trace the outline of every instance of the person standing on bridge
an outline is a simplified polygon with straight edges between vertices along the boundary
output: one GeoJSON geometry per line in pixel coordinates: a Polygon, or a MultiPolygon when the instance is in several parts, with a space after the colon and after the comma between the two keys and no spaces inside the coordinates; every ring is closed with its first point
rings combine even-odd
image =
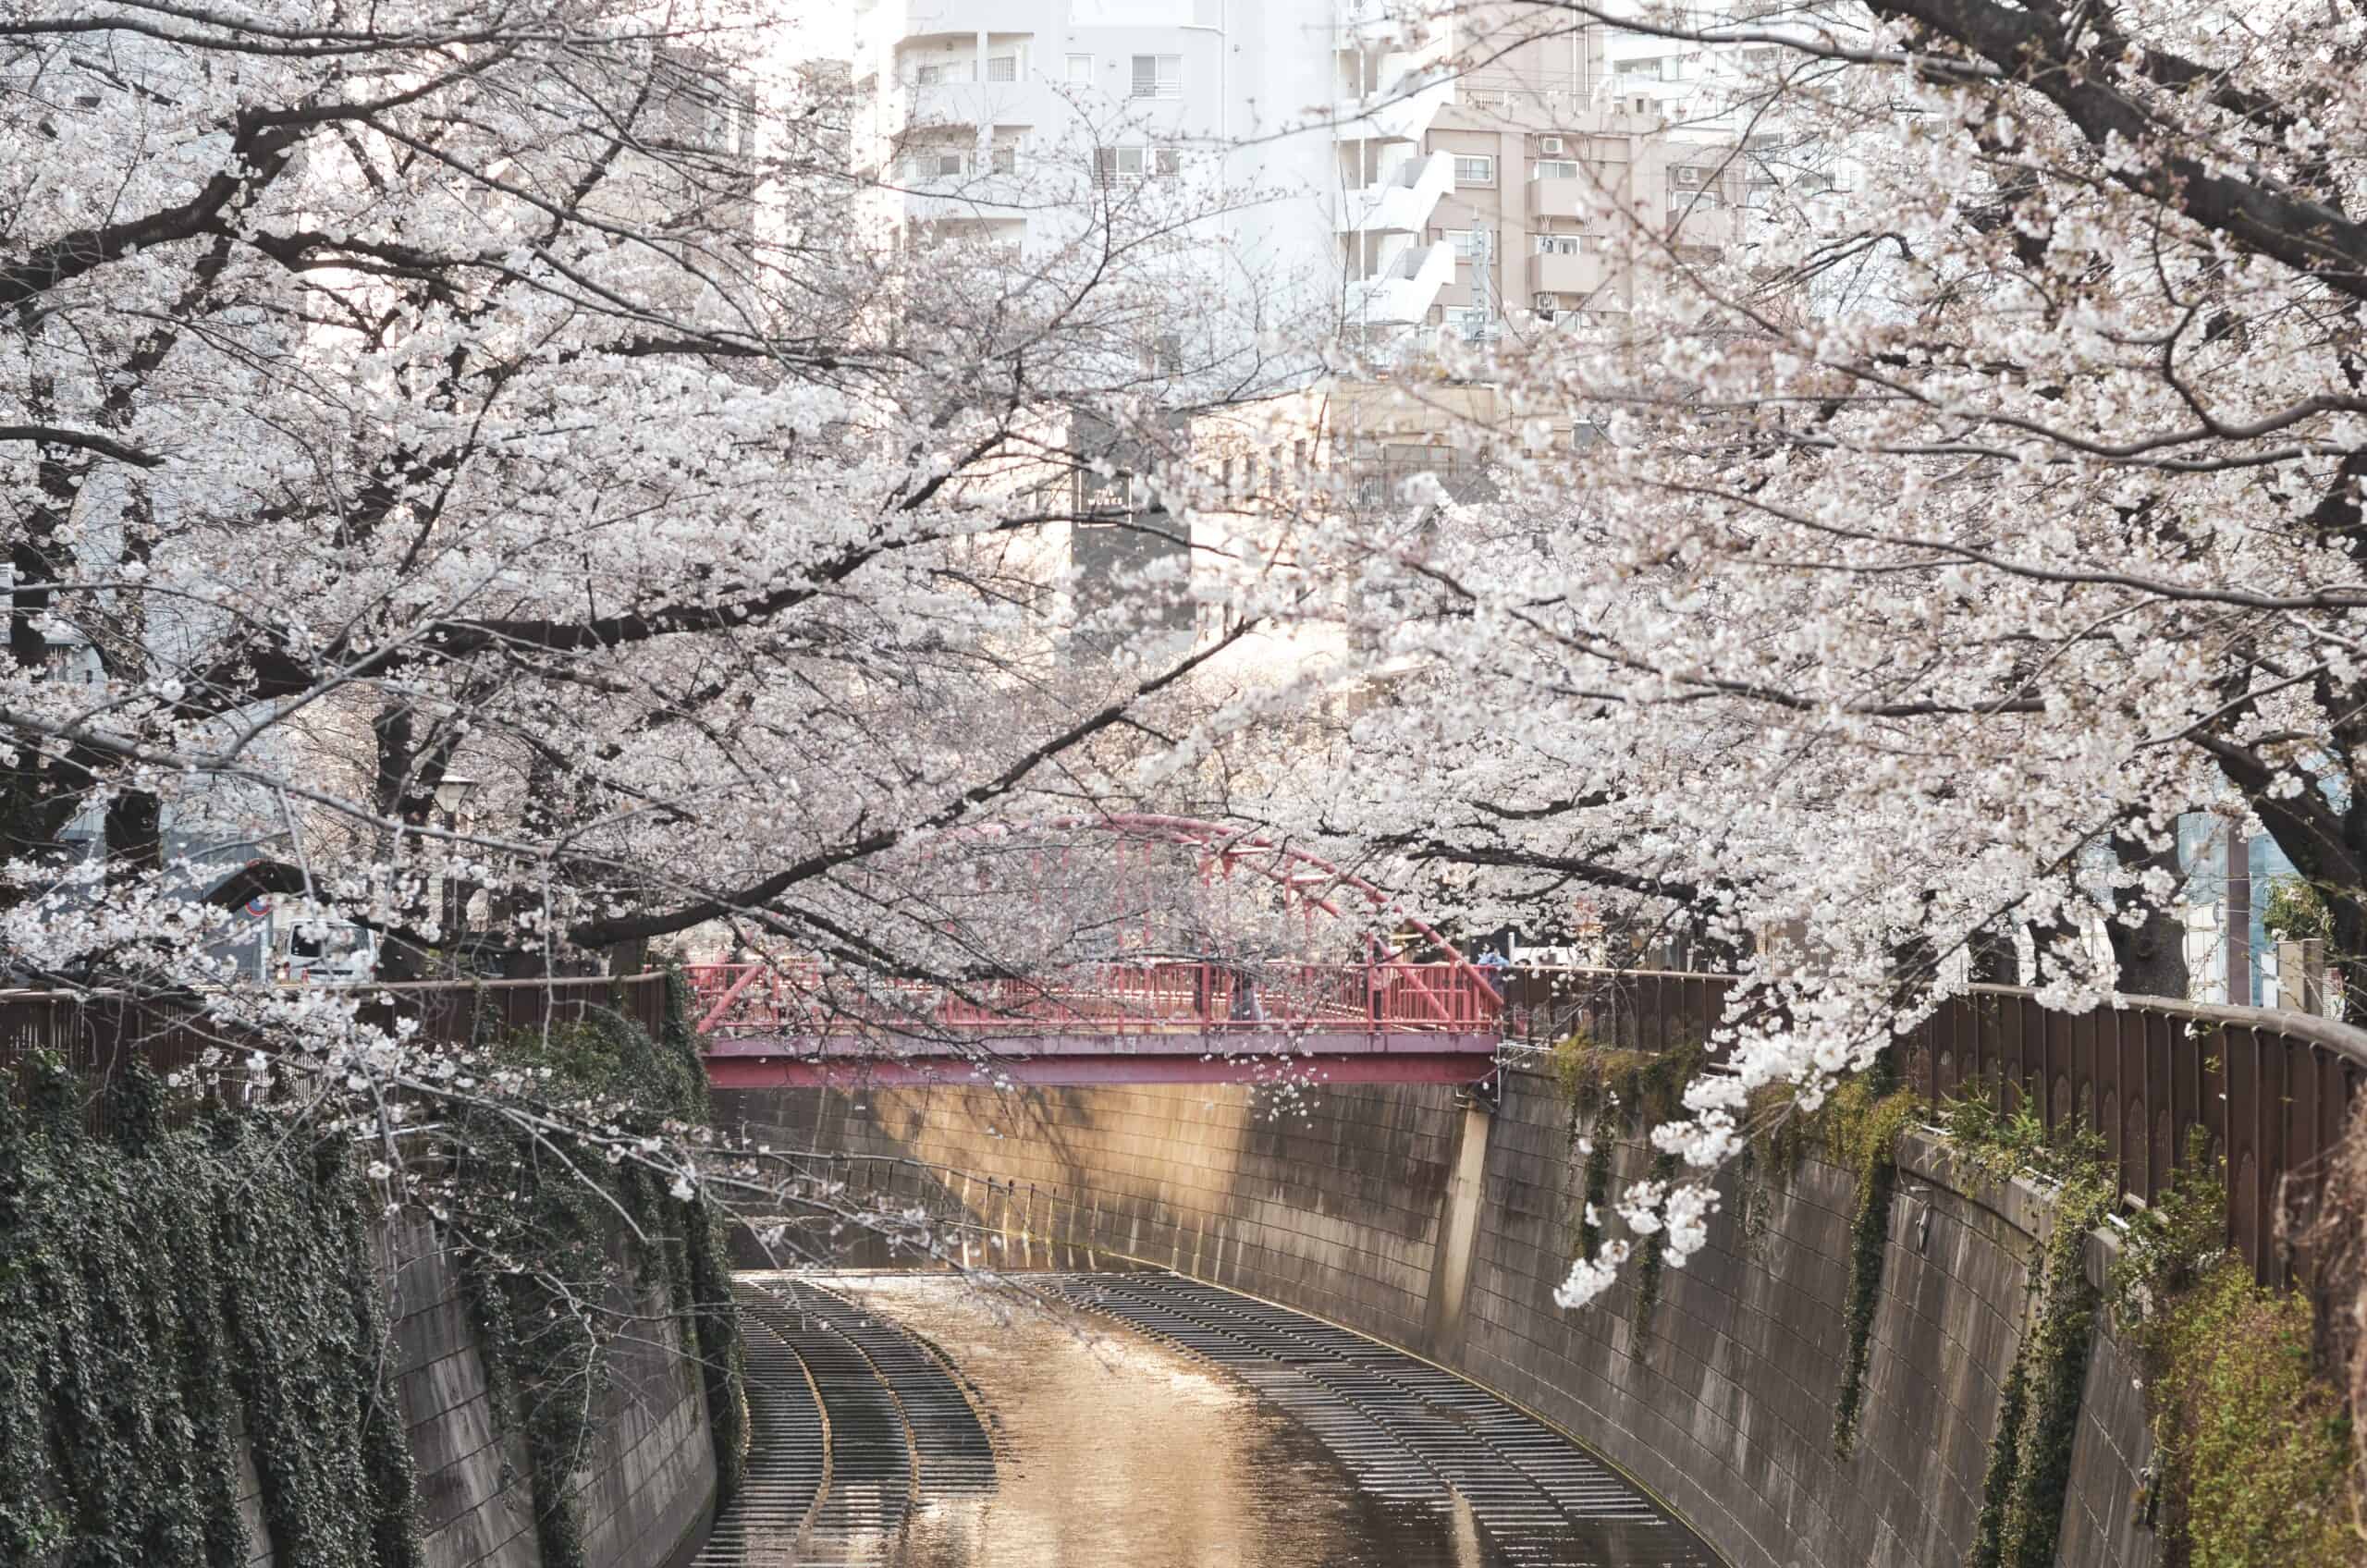
{"type": "Polygon", "coordinates": [[[1257,1023],[1263,1021],[1264,1015],[1257,993],[1255,978],[1245,964],[1236,962],[1228,966],[1233,984],[1233,989],[1230,1020],[1236,1023],[1257,1023]]]}

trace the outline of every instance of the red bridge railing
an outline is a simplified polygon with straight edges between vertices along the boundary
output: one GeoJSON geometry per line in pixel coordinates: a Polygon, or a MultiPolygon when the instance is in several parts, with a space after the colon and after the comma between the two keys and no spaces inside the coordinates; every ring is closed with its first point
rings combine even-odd
{"type": "Polygon", "coordinates": [[[833,978],[815,965],[718,964],[689,966],[699,1033],[721,1039],[858,1035],[882,1030],[961,1035],[1098,1035],[1275,1030],[1495,1033],[1502,1024],[1503,998],[1483,972],[1467,965],[1398,963],[1234,965],[1178,962],[1078,966],[1044,978],[1004,978],[952,986],[833,978]]]}

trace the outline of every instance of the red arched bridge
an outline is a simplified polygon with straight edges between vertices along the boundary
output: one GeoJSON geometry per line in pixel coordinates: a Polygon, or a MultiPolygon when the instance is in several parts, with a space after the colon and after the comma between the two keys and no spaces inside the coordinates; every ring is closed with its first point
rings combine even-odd
{"type": "Polygon", "coordinates": [[[857,998],[832,993],[814,969],[757,964],[693,966],[709,1077],[720,1088],[980,1080],[1036,1084],[1246,1081],[1281,1074],[1309,1074],[1332,1083],[1466,1083],[1489,1075],[1500,1040],[1501,995],[1475,965],[1387,960],[1360,964],[1233,964],[1191,962],[1118,962],[1075,967],[1055,976],[938,986],[897,982],[865,986],[857,998]]]}
{"type": "Polygon", "coordinates": [[[1286,1075],[1342,1083],[1468,1083],[1489,1075],[1501,1037],[1502,995],[1489,973],[1369,881],[1283,840],[1220,824],[1170,815],[1122,813],[946,835],[955,848],[1022,847],[1035,836],[1103,835],[1117,841],[1110,867],[1120,884],[1136,868],[1145,879],[1171,876],[1180,851],[1206,886],[1244,874],[1278,891],[1283,910],[1361,925],[1362,961],[1327,963],[1136,957],[1064,968],[1052,974],[937,985],[901,981],[833,982],[818,965],[772,962],[692,966],[711,1082],[727,1088],[962,1081],[1055,1084],[1245,1081],[1286,1075]]]}

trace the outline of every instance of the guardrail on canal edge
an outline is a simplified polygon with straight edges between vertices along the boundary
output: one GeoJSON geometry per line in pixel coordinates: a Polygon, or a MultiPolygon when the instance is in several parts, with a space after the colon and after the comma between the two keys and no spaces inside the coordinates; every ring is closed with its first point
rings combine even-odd
{"type": "MultiPolygon", "coordinates": [[[[2185,1158],[2189,1129],[2201,1127],[2227,1172],[2229,1240],[2263,1283],[2292,1283],[2298,1253],[2289,1241],[2318,1194],[2325,1158],[2342,1137],[2367,1072],[2367,1031],[2310,1013],[2129,997],[2083,1014],[2048,1011],[2029,989],[1979,984],[1948,999],[1903,1039],[1903,1074],[1934,1104],[1981,1092],[2002,1115],[2031,1108],[2052,1135],[2075,1125],[2103,1135],[2126,1194],[2150,1206],[2185,1158]]],[[[1698,974],[1569,970],[1507,973],[1507,1032],[1537,1041],[1559,1037],[1581,1023],[1604,1043],[1653,1050],[1703,1038],[1723,1014],[1732,977],[1698,974]]]]}
{"type": "MultiPolygon", "coordinates": [[[[90,1086],[85,1121],[93,1132],[106,1132],[109,1113],[103,1089],[123,1067],[137,1060],[160,1075],[202,1069],[212,1052],[211,1087],[228,1087],[242,1079],[245,1056],[264,1043],[209,1017],[204,998],[186,992],[146,996],[117,990],[0,990],[0,1093],[15,1093],[29,1064],[44,1057],[56,1059],[90,1086]]],[[[432,1040],[460,1043],[580,1021],[594,1010],[616,1011],[654,1035],[665,1023],[666,974],[654,972],[632,977],[553,977],[472,982],[402,982],[352,987],[366,997],[362,1017],[383,1024],[403,1016],[418,1020],[422,1035],[432,1040]]],[[[189,1102],[180,1102],[174,1113],[186,1115],[189,1102]]]]}
{"type": "MultiPolygon", "coordinates": [[[[1978,985],[1945,1001],[1905,1039],[1907,1074],[1934,1103],[1981,1089],[2002,1114],[2031,1106],[2051,1133],[2079,1124],[2103,1136],[2129,1196],[2152,1204],[2185,1156],[2188,1129],[2201,1127],[2227,1170],[2229,1239],[2263,1282],[2291,1282],[2298,1259],[2278,1215],[2305,1216],[2367,1072],[2367,1031],[2307,1013],[2133,998],[2080,1015],[2048,1011],[2026,989],[1978,985]]],[[[192,1066],[211,1048],[239,1057],[251,1045],[209,1023],[199,998],[0,990],[0,1083],[38,1055],[55,1054],[96,1088],[135,1055],[161,1073],[192,1066]]],[[[1654,1050],[1705,1037],[1723,1015],[1732,977],[1670,972],[1515,968],[1493,976],[1504,998],[1497,1023],[1508,1039],[1548,1043],[1582,1024],[1605,1042],[1654,1050]]],[[[581,1019],[590,1009],[616,1010],[654,1032],[665,1017],[665,975],[655,973],[636,976],[387,984],[364,986],[380,1017],[414,1016],[426,1037],[458,1042],[581,1019]]],[[[94,1091],[90,1116],[103,1122],[104,1102],[94,1091]]]]}

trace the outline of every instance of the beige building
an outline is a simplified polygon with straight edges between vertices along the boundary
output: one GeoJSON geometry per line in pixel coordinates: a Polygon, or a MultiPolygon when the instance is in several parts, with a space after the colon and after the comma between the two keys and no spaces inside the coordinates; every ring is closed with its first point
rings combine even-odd
{"type": "Polygon", "coordinates": [[[1681,111],[1613,58],[1616,43],[1602,27],[1535,31],[1538,12],[1507,10],[1500,20],[1476,17],[1454,41],[1455,91],[1432,115],[1412,158],[1444,178],[1417,244],[1447,246],[1455,260],[1452,278],[1439,289],[1426,319],[1483,341],[1526,312],[1549,321],[1569,313],[1614,319],[1633,302],[1633,257],[1640,248],[1665,245],[1706,256],[1735,242],[1744,183],[1735,142],[1721,122],[1671,117],[1681,111]]]}

